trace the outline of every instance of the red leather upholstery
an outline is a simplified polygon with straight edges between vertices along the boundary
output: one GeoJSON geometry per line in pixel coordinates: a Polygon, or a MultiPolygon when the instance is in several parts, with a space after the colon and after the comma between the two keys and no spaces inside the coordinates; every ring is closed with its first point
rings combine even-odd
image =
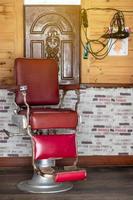
{"type": "Polygon", "coordinates": [[[64,134],[62,135],[38,135],[32,136],[34,143],[34,159],[37,160],[53,158],[55,159],[62,158],[74,158],[77,156],[75,142],[75,134],[64,134]]]}
{"type": "MultiPolygon", "coordinates": [[[[35,108],[36,105],[49,105],[58,104],[59,102],[58,74],[58,65],[56,61],[51,59],[42,59],[16,58],[15,62],[16,82],[18,86],[26,85],[28,89],[27,94],[27,101],[30,106],[29,121],[31,128],[31,132],[34,130],[44,129],[69,128],[76,129],[78,118],[77,112],[67,109],[56,109],[40,108],[35,108]]],[[[34,152],[33,153],[33,159],[36,160],[49,159],[72,158],[76,158],[77,156],[76,143],[75,138],[75,134],[63,134],[57,135],[32,135],[33,147],[34,152]]],[[[76,171],[69,171],[59,172],[55,174],[55,182],[60,182],[71,181],[82,180],[86,178],[86,170],[78,170],[76,171]]],[[[16,103],[20,106],[24,104],[22,95],[20,91],[16,91],[16,103]]],[[[26,115],[26,110],[23,105],[23,109],[18,113],[26,115]]]]}
{"type": "MultiPolygon", "coordinates": [[[[58,66],[56,61],[51,59],[39,59],[21,58],[17,58],[15,61],[16,82],[17,86],[23,85],[27,85],[28,89],[27,96],[27,101],[30,105],[57,104],[58,104],[59,100],[58,76],[58,66]]],[[[16,97],[16,103],[20,105],[24,104],[23,103],[23,99],[21,93],[17,90],[16,97]]]]}
{"type": "Polygon", "coordinates": [[[55,182],[62,182],[75,181],[84,180],[87,176],[86,170],[78,170],[76,171],[68,171],[60,172],[56,173],[55,178],[55,182]]]}
{"type": "Polygon", "coordinates": [[[77,113],[75,111],[63,109],[32,109],[30,116],[30,124],[33,130],[38,129],[42,129],[59,128],[71,128],[75,129],[77,125],[78,119],[77,113]]]}
{"type": "MultiPolygon", "coordinates": [[[[32,130],[43,129],[51,129],[66,128],[75,129],[77,125],[78,121],[78,116],[76,111],[74,111],[67,109],[57,109],[39,108],[31,108],[30,111],[30,125],[32,130]]],[[[26,109],[25,109],[21,111],[20,110],[19,114],[26,115],[26,109]]]]}

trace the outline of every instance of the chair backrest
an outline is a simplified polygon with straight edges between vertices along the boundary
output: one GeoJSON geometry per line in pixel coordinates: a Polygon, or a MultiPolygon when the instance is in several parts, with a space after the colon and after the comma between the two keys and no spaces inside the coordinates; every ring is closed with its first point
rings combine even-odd
{"type": "MultiPolygon", "coordinates": [[[[58,76],[58,65],[56,61],[52,59],[43,59],[23,58],[16,58],[15,63],[15,70],[16,82],[17,86],[27,85],[28,89],[27,90],[27,102],[31,105],[51,105],[58,104],[59,102],[59,97],[58,76]]],[[[15,100],[18,105],[23,105],[23,99],[22,95],[19,90],[16,92],[16,96],[15,100]]]]}

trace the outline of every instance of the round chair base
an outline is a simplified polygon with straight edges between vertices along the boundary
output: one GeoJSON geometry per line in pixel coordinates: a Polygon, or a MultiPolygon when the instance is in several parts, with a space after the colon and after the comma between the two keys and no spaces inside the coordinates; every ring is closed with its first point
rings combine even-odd
{"type": "Polygon", "coordinates": [[[62,183],[55,183],[53,179],[53,176],[49,175],[46,176],[48,177],[43,177],[39,175],[35,174],[34,174],[33,178],[31,180],[27,180],[23,181],[18,184],[18,188],[23,191],[34,193],[57,193],[66,191],[70,190],[73,186],[73,184],[68,182],[62,183]]]}

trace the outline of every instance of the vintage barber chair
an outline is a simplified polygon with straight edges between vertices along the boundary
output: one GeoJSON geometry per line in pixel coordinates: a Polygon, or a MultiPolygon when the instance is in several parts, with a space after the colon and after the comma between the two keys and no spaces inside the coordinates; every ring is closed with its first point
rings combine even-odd
{"type": "Polygon", "coordinates": [[[15,59],[15,68],[16,80],[17,88],[15,101],[19,109],[17,109],[15,114],[13,117],[14,123],[19,125],[21,124],[31,138],[33,150],[33,162],[34,174],[31,180],[22,181],[18,185],[19,189],[25,191],[36,193],[53,193],[67,191],[73,187],[72,181],[77,181],[82,180],[86,178],[86,171],[83,169],[76,169],[77,155],[76,142],[75,137],[75,133],[57,133],[57,129],[70,129],[76,129],[77,124],[78,120],[78,116],[76,112],[68,109],[46,108],[50,105],[55,105],[59,103],[58,71],[58,66],[56,61],[51,59],[40,59],[20,58],[15,59]],[[60,170],[56,165],[56,160],[63,158],[70,158],[74,160],[73,163],[74,163],[72,167],[67,166],[65,170],[60,170]]]}

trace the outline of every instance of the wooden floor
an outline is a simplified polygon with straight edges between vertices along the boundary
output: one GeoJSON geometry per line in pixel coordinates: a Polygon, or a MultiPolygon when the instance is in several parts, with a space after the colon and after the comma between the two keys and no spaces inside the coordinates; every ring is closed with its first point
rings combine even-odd
{"type": "Polygon", "coordinates": [[[74,188],[71,190],[67,192],[60,193],[54,194],[36,194],[26,193],[18,190],[16,186],[18,182],[25,179],[30,178],[32,173],[30,169],[26,169],[14,168],[7,169],[0,168],[0,200],[133,200],[133,167],[110,167],[106,168],[89,168],[88,171],[88,178],[86,181],[78,182],[74,183],[74,188]]]}

